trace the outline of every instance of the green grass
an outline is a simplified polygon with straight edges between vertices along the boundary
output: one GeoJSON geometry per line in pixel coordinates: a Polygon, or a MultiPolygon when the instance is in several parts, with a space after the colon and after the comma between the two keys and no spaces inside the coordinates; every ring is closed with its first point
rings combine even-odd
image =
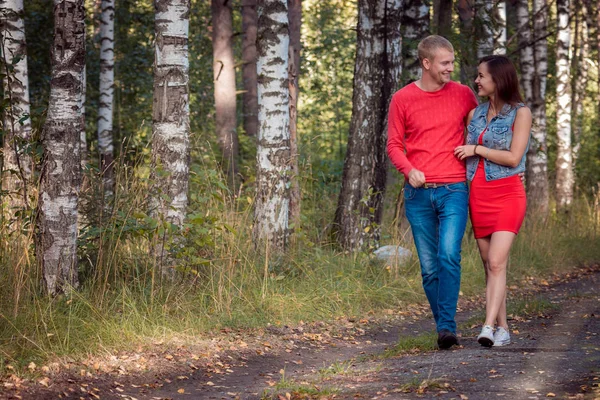
{"type": "Polygon", "coordinates": [[[392,348],[387,350],[381,354],[380,358],[390,358],[412,352],[429,351],[437,349],[437,334],[433,332],[427,333],[416,336],[401,337],[396,345],[392,348]]]}

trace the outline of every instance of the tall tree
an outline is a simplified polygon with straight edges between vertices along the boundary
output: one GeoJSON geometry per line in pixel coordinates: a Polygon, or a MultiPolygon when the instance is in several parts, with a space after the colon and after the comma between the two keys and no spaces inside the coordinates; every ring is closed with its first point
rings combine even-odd
{"type": "Polygon", "coordinates": [[[493,23],[494,31],[494,54],[506,54],[507,32],[507,17],[506,0],[500,0],[495,3],[493,23]]]}
{"type": "Polygon", "coordinates": [[[379,240],[383,198],[385,193],[387,165],[386,145],[387,139],[387,115],[390,98],[398,86],[401,72],[401,39],[400,28],[402,13],[402,0],[359,0],[359,14],[357,30],[357,46],[355,64],[353,107],[350,130],[342,180],[342,185],[334,221],[334,234],[341,247],[351,250],[359,249],[379,240]]]}
{"type": "Polygon", "coordinates": [[[114,0],[102,0],[101,7],[102,9],[100,19],[100,41],[101,45],[100,58],[100,78],[98,120],[98,146],[100,158],[100,169],[102,174],[104,194],[105,201],[108,201],[113,192],[114,180],[114,168],[113,164],[114,156],[113,133],[113,109],[114,87],[114,61],[115,57],[114,46],[114,8],[115,4],[114,0]]]}
{"type": "Polygon", "coordinates": [[[531,105],[533,123],[531,139],[527,157],[526,182],[529,207],[543,217],[547,215],[549,203],[549,193],[546,127],[546,84],[548,68],[547,39],[547,28],[548,8],[546,0],[533,0],[533,30],[534,36],[531,41],[533,45],[534,60],[533,67],[531,105]]]}
{"type": "Polygon", "coordinates": [[[534,56],[531,29],[529,8],[527,0],[517,0],[516,5],[517,27],[517,38],[519,51],[520,73],[521,86],[524,92],[525,100],[530,108],[532,108],[533,96],[533,80],[535,71],[534,66],[534,56]]]}
{"type": "Polygon", "coordinates": [[[402,66],[403,85],[405,85],[419,79],[420,68],[420,64],[418,56],[417,47],[420,40],[429,35],[430,29],[430,21],[429,2],[425,0],[404,0],[404,11],[402,15],[401,25],[402,35],[402,66]]]}
{"type": "Polygon", "coordinates": [[[289,56],[289,22],[287,0],[258,0],[258,23],[257,44],[258,60],[257,64],[258,78],[258,118],[259,124],[257,148],[257,171],[255,213],[253,234],[256,247],[263,242],[274,251],[281,251],[286,247],[289,237],[289,181],[290,169],[289,94],[288,70],[289,56]]]}
{"type": "Polygon", "coordinates": [[[291,157],[290,164],[291,173],[290,200],[289,210],[290,214],[289,219],[296,226],[299,222],[300,218],[301,198],[299,181],[298,148],[297,117],[297,112],[299,89],[299,82],[301,39],[302,0],[288,0],[289,30],[290,39],[289,46],[289,62],[288,71],[289,77],[290,105],[290,153],[291,157]]]}
{"type": "MultiPolygon", "coordinates": [[[[155,55],[153,100],[152,155],[153,172],[151,181],[154,186],[150,203],[152,216],[179,227],[183,226],[188,202],[189,158],[189,92],[188,88],[189,76],[188,39],[190,7],[190,0],[155,0],[155,55]]],[[[169,257],[161,239],[154,249],[162,275],[168,278],[173,277],[174,271],[167,266],[169,257]]]]}
{"type": "Polygon", "coordinates": [[[434,31],[438,35],[446,37],[446,38],[450,36],[452,32],[452,18],[453,0],[434,0],[433,3],[433,23],[432,23],[434,31]]]}
{"type": "Polygon", "coordinates": [[[26,149],[26,145],[30,138],[31,132],[31,127],[29,93],[29,80],[27,66],[27,57],[25,33],[25,28],[23,18],[23,0],[0,0],[0,45],[4,95],[4,99],[10,106],[5,108],[3,120],[4,141],[2,187],[8,194],[8,209],[10,217],[17,208],[22,208],[28,205],[29,190],[32,169],[31,158],[26,149]]]}
{"type": "Polygon", "coordinates": [[[242,29],[243,33],[242,44],[242,58],[243,60],[242,73],[243,86],[244,90],[242,102],[243,106],[243,125],[246,135],[256,137],[258,129],[258,112],[257,89],[257,70],[256,61],[257,55],[256,48],[257,26],[257,0],[242,0],[242,29]]]}
{"type": "Polygon", "coordinates": [[[570,85],[570,68],[569,61],[570,39],[569,8],[569,0],[557,0],[557,28],[556,51],[556,94],[557,104],[556,108],[557,128],[557,148],[556,171],[556,194],[559,207],[564,208],[570,205],[572,201],[574,180],[571,141],[571,105],[572,95],[570,85]]]}
{"type": "Polygon", "coordinates": [[[583,102],[585,97],[588,78],[588,69],[589,45],[588,34],[590,17],[588,1],[584,0],[573,0],[573,16],[575,19],[575,26],[573,34],[572,58],[571,62],[572,80],[571,78],[572,101],[571,113],[572,117],[572,146],[573,168],[575,169],[579,152],[581,145],[581,139],[583,128],[583,102]]]}
{"type": "Polygon", "coordinates": [[[231,0],[212,0],[213,49],[214,91],[215,99],[216,127],[217,138],[223,159],[223,168],[226,173],[230,187],[234,188],[237,175],[239,146],[236,128],[236,99],[235,64],[232,44],[233,34],[231,0]]]}
{"type": "Polygon", "coordinates": [[[493,53],[494,47],[493,20],[492,22],[494,2],[487,0],[475,0],[476,19],[475,24],[475,32],[478,44],[477,49],[477,58],[480,59],[493,53]]]}
{"type": "Polygon", "coordinates": [[[474,81],[477,71],[477,54],[478,44],[474,20],[475,8],[470,0],[458,0],[456,5],[460,23],[459,27],[460,33],[460,39],[459,44],[461,57],[460,58],[460,81],[464,84],[474,89],[474,81]]]}
{"type": "Polygon", "coordinates": [[[82,76],[85,60],[85,17],[84,0],[54,0],[54,40],[52,48],[52,65],[50,97],[46,120],[42,135],[42,143],[44,149],[39,198],[39,237],[37,249],[39,261],[42,267],[45,289],[51,295],[57,294],[78,286],[77,261],[78,199],[81,177],[80,152],[81,112],[81,99],[83,87],[82,76]]]}

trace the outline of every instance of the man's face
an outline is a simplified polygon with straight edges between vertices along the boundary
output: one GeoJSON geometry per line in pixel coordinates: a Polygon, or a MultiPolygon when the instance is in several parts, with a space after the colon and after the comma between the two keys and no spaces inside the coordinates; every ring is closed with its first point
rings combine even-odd
{"type": "Polygon", "coordinates": [[[453,52],[443,48],[439,48],[434,53],[432,60],[424,59],[424,63],[425,71],[434,81],[441,85],[451,81],[451,74],[454,69],[454,54],[453,52]]]}

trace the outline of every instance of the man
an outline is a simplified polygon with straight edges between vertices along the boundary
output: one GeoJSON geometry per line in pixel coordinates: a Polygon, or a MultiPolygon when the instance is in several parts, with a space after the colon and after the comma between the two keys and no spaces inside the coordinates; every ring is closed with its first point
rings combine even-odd
{"type": "Polygon", "coordinates": [[[470,111],[477,106],[477,99],[469,87],[450,81],[454,66],[454,50],[452,44],[442,36],[432,35],[422,40],[417,47],[422,71],[421,79],[406,86],[394,94],[390,106],[387,150],[392,163],[405,177],[405,203],[406,215],[410,224],[421,266],[423,286],[436,323],[439,348],[446,349],[458,344],[455,317],[460,284],[461,243],[465,230],[468,213],[468,189],[464,162],[454,156],[454,149],[464,143],[464,132],[466,120],[470,111]]]}

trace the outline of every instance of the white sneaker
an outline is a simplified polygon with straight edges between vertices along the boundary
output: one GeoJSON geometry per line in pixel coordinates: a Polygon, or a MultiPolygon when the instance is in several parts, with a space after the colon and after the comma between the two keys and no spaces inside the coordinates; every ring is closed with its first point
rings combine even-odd
{"type": "Polygon", "coordinates": [[[508,331],[504,328],[500,327],[498,327],[495,332],[493,336],[494,343],[493,346],[495,347],[504,346],[510,344],[510,335],[508,331]]]}
{"type": "Polygon", "coordinates": [[[489,325],[484,325],[480,333],[477,338],[478,343],[479,343],[483,346],[488,347],[492,347],[494,344],[494,336],[493,327],[489,325]]]}

